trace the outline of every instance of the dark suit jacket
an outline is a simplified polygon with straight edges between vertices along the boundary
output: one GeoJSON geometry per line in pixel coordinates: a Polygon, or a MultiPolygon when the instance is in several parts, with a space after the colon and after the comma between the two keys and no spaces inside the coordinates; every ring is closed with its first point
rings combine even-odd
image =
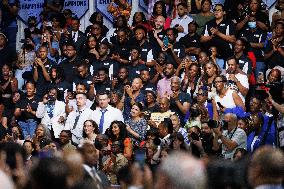
{"type": "MultiPolygon", "coordinates": [[[[101,181],[102,182],[98,183],[101,187],[99,188],[105,188],[110,186],[110,182],[107,177],[103,172],[99,171],[96,172],[101,180],[101,181]]],[[[86,182],[93,182],[97,183],[98,181],[98,179],[94,179],[84,168],[84,175],[83,180],[86,182]]]]}
{"type": "Polygon", "coordinates": [[[72,38],[72,31],[69,31],[70,34],[67,36],[63,33],[61,34],[60,45],[61,46],[65,43],[69,42],[73,42],[75,45],[77,52],[77,53],[81,51],[83,47],[86,40],[86,37],[84,33],[83,32],[79,30],[78,33],[78,37],[76,43],[72,38]]]}

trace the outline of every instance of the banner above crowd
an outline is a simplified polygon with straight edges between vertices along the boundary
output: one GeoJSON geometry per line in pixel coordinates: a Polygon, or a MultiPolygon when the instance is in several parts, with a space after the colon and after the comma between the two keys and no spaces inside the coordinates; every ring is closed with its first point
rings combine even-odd
{"type": "MultiPolygon", "coordinates": [[[[31,16],[35,16],[39,22],[39,16],[42,11],[43,11],[44,5],[44,1],[46,0],[20,0],[20,4],[19,17],[25,24],[27,24],[28,18],[31,16]]],[[[84,15],[89,9],[89,0],[65,0],[64,3],[64,8],[62,9],[70,9],[78,18],[82,18],[84,15]]]]}
{"type": "Polygon", "coordinates": [[[82,18],[89,9],[89,0],[65,0],[64,5],[64,9],[70,9],[78,18],[82,18]]]}
{"type": "Polygon", "coordinates": [[[44,4],[44,0],[20,0],[20,7],[19,12],[18,14],[20,19],[26,24],[27,24],[28,19],[31,15],[32,16],[36,17],[39,22],[39,16],[40,14],[43,10],[44,4]]]}
{"type": "Polygon", "coordinates": [[[94,9],[99,12],[102,13],[103,16],[111,22],[113,22],[113,18],[114,18],[120,15],[125,15],[123,16],[129,17],[131,13],[131,10],[132,0],[127,0],[127,3],[126,0],[113,0],[115,1],[109,0],[96,0],[94,4],[94,9]],[[120,5],[119,2],[122,2],[125,1],[123,5],[120,5]]]}
{"type": "Polygon", "coordinates": [[[146,0],[139,0],[139,6],[141,9],[147,13],[148,13],[148,6],[145,1],[146,0]]]}

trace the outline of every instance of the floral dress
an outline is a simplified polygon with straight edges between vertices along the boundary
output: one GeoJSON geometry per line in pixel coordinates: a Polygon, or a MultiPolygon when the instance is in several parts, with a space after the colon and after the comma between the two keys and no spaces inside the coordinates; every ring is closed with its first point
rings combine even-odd
{"type": "Polygon", "coordinates": [[[146,135],[147,125],[147,121],[143,118],[139,119],[141,120],[135,121],[134,120],[130,118],[131,119],[129,119],[124,123],[129,126],[130,126],[130,128],[134,131],[139,134],[139,139],[135,138],[134,136],[130,135],[131,140],[132,138],[133,143],[135,146],[139,146],[140,142],[144,140],[146,135]]]}

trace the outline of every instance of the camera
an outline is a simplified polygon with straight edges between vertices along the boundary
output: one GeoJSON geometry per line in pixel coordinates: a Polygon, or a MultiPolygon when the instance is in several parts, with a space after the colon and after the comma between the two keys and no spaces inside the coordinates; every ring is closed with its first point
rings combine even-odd
{"type": "Polygon", "coordinates": [[[218,126],[219,126],[217,121],[213,120],[210,119],[208,122],[208,126],[211,128],[218,128],[218,126]]]}
{"type": "Polygon", "coordinates": [[[198,134],[194,133],[196,132],[193,132],[190,134],[190,138],[193,140],[197,140],[198,142],[199,138],[198,134]]]}
{"type": "Polygon", "coordinates": [[[54,96],[48,95],[47,100],[50,101],[55,101],[56,100],[54,96]]]}

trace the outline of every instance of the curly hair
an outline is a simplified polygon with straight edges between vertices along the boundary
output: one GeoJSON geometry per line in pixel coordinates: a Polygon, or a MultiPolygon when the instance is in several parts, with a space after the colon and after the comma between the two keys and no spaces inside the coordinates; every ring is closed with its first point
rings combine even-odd
{"type": "Polygon", "coordinates": [[[123,140],[127,137],[127,133],[126,126],[122,121],[113,121],[111,124],[107,133],[108,136],[112,142],[115,141],[119,140],[120,141],[125,141],[123,140]],[[119,133],[118,139],[115,135],[114,135],[112,131],[114,123],[115,124],[119,127],[120,132],[119,133]]]}
{"type": "MultiPolygon", "coordinates": [[[[91,122],[93,129],[94,127],[94,132],[95,134],[99,134],[99,130],[98,126],[96,122],[92,120],[86,120],[83,125],[85,125],[83,127],[85,126],[86,122],[91,122]]],[[[82,134],[83,138],[86,138],[87,136],[87,135],[84,130],[83,128],[83,136],[82,134]]]]}

